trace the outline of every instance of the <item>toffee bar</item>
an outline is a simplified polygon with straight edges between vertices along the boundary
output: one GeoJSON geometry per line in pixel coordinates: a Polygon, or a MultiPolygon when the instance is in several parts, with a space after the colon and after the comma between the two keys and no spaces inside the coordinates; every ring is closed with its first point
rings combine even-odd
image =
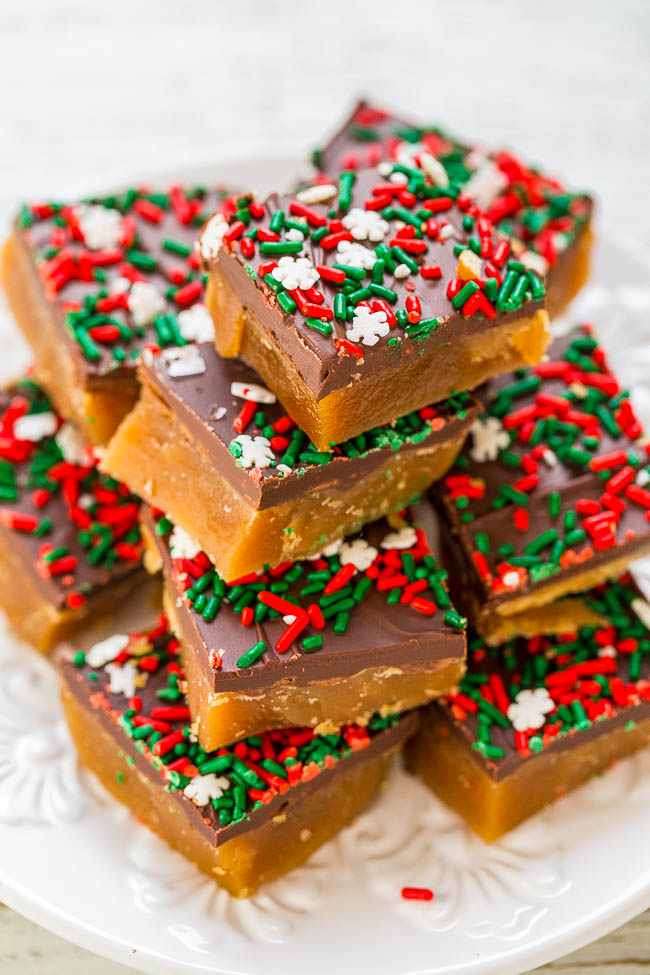
{"type": "Polygon", "coordinates": [[[351,720],[365,724],[376,710],[385,715],[418,707],[454,687],[464,670],[465,620],[454,610],[446,590],[446,575],[430,551],[425,530],[427,509],[421,505],[415,522],[411,516],[373,522],[355,537],[336,543],[319,557],[243,577],[227,586],[195,542],[166,519],[147,510],[142,521],[149,569],[163,569],[164,608],[181,644],[181,655],[188,682],[188,698],[198,737],[203,747],[212,748],[272,728],[298,725],[329,729],[351,720]]]}
{"type": "Polygon", "coordinates": [[[189,724],[189,713],[182,689],[184,677],[177,658],[178,643],[163,623],[148,634],[114,635],[63,666],[62,694],[66,719],[83,763],[96,775],[111,794],[130,809],[134,815],[220,885],[239,898],[251,895],[258,886],[292,871],[349,822],[377,792],[394,755],[417,726],[417,714],[371,718],[366,728],[350,723],[323,737],[307,727],[270,731],[209,753],[197,743],[189,724]]]}
{"type": "Polygon", "coordinates": [[[219,212],[207,222],[199,242],[208,282],[205,300],[214,318],[217,349],[225,357],[241,356],[256,371],[319,450],[331,450],[334,445],[460,391],[467,390],[495,374],[540,360],[548,341],[544,281],[518,259],[517,244],[499,233],[466,196],[440,186],[436,170],[387,162],[376,169],[344,172],[332,182],[314,184],[287,196],[272,195],[262,203],[249,196],[237,199],[238,211],[227,219],[219,212]]]}
{"type": "Polygon", "coordinates": [[[227,582],[260,569],[311,556],[338,539],[359,530],[366,523],[403,507],[445,474],[458,453],[480,406],[467,394],[460,394],[342,443],[332,452],[319,452],[249,367],[237,359],[222,359],[210,343],[143,357],[139,373],[143,392],[136,407],[122,423],[104,455],[103,466],[194,537],[227,582]]]}
{"type": "Polygon", "coordinates": [[[463,816],[475,831],[490,843],[551,802],[609,768],[616,761],[650,743],[650,606],[628,575],[625,580],[606,584],[581,596],[588,611],[597,615],[601,621],[564,635],[514,639],[499,647],[490,648],[478,637],[469,637],[468,670],[457,692],[422,712],[422,729],[408,749],[407,764],[442,799],[463,816]]]}
{"type": "Polygon", "coordinates": [[[609,369],[604,352],[586,325],[553,342],[547,359],[535,367],[493,380],[475,393],[485,406],[485,413],[474,423],[466,444],[452,469],[433,490],[441,514],[445,555],[456,600],[477,630],[490,642],[498,642],[502,636],[552,631],[555,624],[565,629],[565,617],[558,612],[554,600],[620,576],[632,560],[650,552],[650,465],[641,428],[628,394],[609,369]]]}

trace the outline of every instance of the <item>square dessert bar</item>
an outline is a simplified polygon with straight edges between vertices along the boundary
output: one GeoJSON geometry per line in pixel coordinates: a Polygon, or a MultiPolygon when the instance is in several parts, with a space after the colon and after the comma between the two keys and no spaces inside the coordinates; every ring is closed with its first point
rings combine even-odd
{"type": "Polygon", "coordinates": [[[225,193],[175,186],[163,193],[140,187],[125,192],[72,205],[53,202],[23,207],[2,253],[2,281],[14,315],[33,350],[37,376],[62,416],[77,423],[92,443],[105,443],[137,398],[136,363],[144,347],[182,347],[190,340],[211,338],[214,334],[202,300],[203,284],[194,247],[200,224],[218,205],[229,211],[225,193]]]}
{"type": "Polygon", "coordinates": [[[321,736],[309,728],[276,729],[209,753],[199,745],[190,728],[187,702],[182,689],[184,677],[177,658],[178,643],[163,623],[149,633],[113,636],[63,665],[63,701],[66,718],[81,759],[115,798],[125,804],[139,819],[223,887],[239,898],[251,895],[258,886],[290,871],[350,822],[378,790],[394,755],[417,726],[417,715],[373,717],[365,727],[349,723],[334,732],[321,736]]]}
{"type": "Polygon", "coordinates": [[[188,532],[208,555],[225,582],[269,566],[311,556],[336,539],[359,530],[364,524],[401,508],[449,470],[480,407],[466,392],[343,442],[332,452],[319,452],[249,367],[237,359],[222,359],[210,343],[150,356],[144,355],[139,372],[143,394],[112,440],[103,459],[103,468],[125,480],[131,488],[188,532]]]}
{"type": "Polygon", "coordinates": [[[469,637],[468,670],[460,685],[460,691],[422,711],[422,729],[408,751],[408,767],[462,816],[485,840],[492,841],[553,800],[607,769],[614,762],[650,742],[650,606],[628,575],[624,581],[607,583],[581,596],[587,609],[601,620],[562,636],[513,639],[501,647],[490,648],[478,637],[469,637]]]}
{"type": "Polygon", "coordinates": [[[314,164],[323,173],[336,176],[340,171],[378,165],[384,158],[406,163],[424,153],[432,156],[443,166],[450,185],[470,195],[498,229],[519,238],[527,248],[520,258],[547,278],[547,309],[551,317],[559,315],[587,280],[593,236],[591,226],[594,202],[589,194],[569,189],[561,180],[524,161],[512,152],[463,143],[436,126],[415,125],[385,110],[361,101],[337,133],[313,155],[314,164]]]}
{"type": "Polygon", "coordinates": [[[475,385],[502,371],[539,361],[548,341],[543,280],[519,260],[508,238],[496,232],[470,201],[442,180],[439,165],[431,167],[425,159],[423,166],[385,163],[374,169],[344,172],[332,182],[318,183],[286,196],[273,195],[262,203],[248,197],[238,199],[238,211],[226,220],[219,212],[207,222],[200,239],[201,254],[209,276],[205,300],[214,318],[217,350],[226,357],[240,356],[256,370],[319,450],[330,450],[336,444],[475,385]]]}
{"type": "Polygon", "coordinates": [[[111,609],[133,585],[134,579],[140,570],[142,551],[138,518],[139,502],[123,485],[99,472],[95,455],[72,426],[62,421],[54,412],[46,394],[27,377],[0,391],[0,605],[20,636],[44,652],[87,618],[111,609]]]}
{"type": "Polygon", "coordinates": [[[456,600],[476,628],[491,643],[515,634],[529,635],[572,626],[570,614],[560,614],[552,601],[565,594],[579,592],[621,574],[632,560],[650,551],[650,470],[647,450],[640,442],[642,431],[627,393],[608,369],[604,352],[586,325],[553,342],[548,360],[531,369],[492,380],[475,394],[485,403],[485,414],[476,421],[461,455],[444,480],[433,489],[440,506],[448,564],[456,600]]]}
{"type": "MultiPolygon", "coordinates": [[[[376,710],[384,715],[417,707],[454,688],[465,668],[465,620],[454,610],[446,591],[445,574],[429,551],[424,529],[403,518],[374,522],[355,538],[334,544],[320,557],[249,575],[226,585],[205,555],[189,537],[166,519],[145,511],[143,528],[150,569],[164,568],[164,608],[181,645],[181,657],[188,680],[187,694],[196,732],[203,747],[212,748],[273,728],[299,725],[328,730],[350,720],[365,724],[376,710]]],[[[428,511],[422,505],[417,517],[423,525],[428,511]]]]}

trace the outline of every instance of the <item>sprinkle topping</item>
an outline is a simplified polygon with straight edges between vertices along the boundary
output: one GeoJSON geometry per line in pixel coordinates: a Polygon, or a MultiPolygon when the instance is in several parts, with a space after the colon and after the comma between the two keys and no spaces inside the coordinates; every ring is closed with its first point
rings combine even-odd
{"type": "Polygon", "coordinates": [[[479,637],[469,636],[468,673],[461,681],[459,691],[438,704],[465,732],[473,748],[488,761],[488,766],[497,777],[508,759],[529,757],[548,748],[561,739],[573,738],[576,746],[581,743],[579,734],[593,728],[607,733],[611,720],[634,720],[638,709],[644,706],[644,716],[650,713],[650,633],[633,608],[639,600],[647,605],[628,575],[624,580],[603,585],[579,597],[603,619],[602,624],[581,627],[576,632],[553,637],[518,638],[491,649],[479,637]]]}
{"type": "Polygon", "coordinates": [[[139,502],[122,484],[98,472],[95,453],[82,442],[76,430],[58,418],[43,391],[32,380],[22,379],[0,393],[0,524],[6,529],[21,533],[21,548],[31,552],[35,571],[53,587],[56,603],[71,609],[80,608],[96,586],[106,585],[112,575],[118,576],[136,567],[141,559],[141,543],[138,518],[139,502]]]}
{"type": "Polygon", "coordinates": [[[379,605],[372,612],[385,613],[384,598],[389,607],[400,604],[399,617],[413,614],[413,623],[440,630],[463,631],[466,621],[453,609],[446,585],[447,575],[430,552],[423,531],[400,516],[399,527],[384,532],[375,524],[357,537],[333,543],[321,554],[309,559],[283,565],[236,580],[229,585],[223,581],[204,552],[191,553],[191,546],[176,546],[176,531],[166,517],[158,516],[155,531],[160,536],[168,536],[174,582],[186,605],[206,623],[221,619],[225,628],[203,637],[209,642],[235,645],[240,637],[230,628],[235,620],[244,628],[255,625],[256,640],[236,662],[237,668],[243,669],[288,653],[313,653],[345,634],[360,605],[373,596],[373,607],[380,595],[379,605]],[[424,625],[424,619],[437,615],[439,622],[424,625]],[[374,543],[367,541],[370,532],[374,543]]]}
{"type": "MultiPolygon", "coordinates": [[[[201,304],[204,288],[194,244],[201,224],[216,208],[233,208],[225,192],[208,192],[201,187],[187,188],[172,186],[165,194],[144,187],[132,188],[123,193],[74,206],[53,202],[23,207],[18,222],[18,229],[37,267],[47,299],[54,304],[56,316],[68,341],[74,342],[89,374],[104,375],[119,368],[133,370],[143,350],[183,346],[190,341],[211,341],[214,331],[207,309],[201,304]]],[[[207,252],[215,245],[218,224],[228,227],[219,209],[205,234],[207,252]]]]}
{"type": "Polygon", "coordinates": [[[614,556],[622,546],[638,545],[650,538],[650,504],[648,452],[640,443],[642,429],[627,393],[608,369],[606,357],[586,325],[552,344],[549,359],[534,367],[489,381],[476,395],[485,403],[485,414],[472,424],[470,438],[437,492],[442,499],[447,517],[472,559],[471,574],[488,598],[504,598],[596,557],[614,556]]]}
{"type": "Polygon", "coordinates": [[[178,661],[178,643],[162,618],[152,631],[116,638],[120,646],[119,661],[104,663],[96,647],[89,654],[77,653],[73,666],[92,692],[92,707],[104,712],[142,757],[160,776],[166,790],[198,807],[204,820],[218,831],[232,824],[247,820],[276,797],[288,794],[294,788],[328,770],[354,752],[365,749],[378,734],[399,724],[398,716],[373,716],[365,727],[355,724],[345,725],[337,732],[320,735],[309,727],[268,731],[208,753],[199,744],[191,731],[189,711],[182,688],[185,677],[178,661]]]}

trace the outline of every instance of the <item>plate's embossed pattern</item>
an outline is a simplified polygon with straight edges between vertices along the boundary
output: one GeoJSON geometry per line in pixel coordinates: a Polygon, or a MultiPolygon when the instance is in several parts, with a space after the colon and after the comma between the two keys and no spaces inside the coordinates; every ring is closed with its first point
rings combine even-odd
{"type": "Polygon", "coordinates": [[[419,783],[405,782],[406,773],[400,771],[389,793],[372,813],[360,818],[342,839],[351,858],[355,860],[354,871],[374,895],[390,902],[404,920],[437,934],[460,927],[469,938],[515,939],[527,934],[536,921],[546,913],[549,900],[561,896],[569,887],[561,861],[561,844],[551,828],[535,820],[494,844],[486,844],[470,830],[458,816],[436,799],[419,783]],[[424,886],[434,890],[434,900],[414,906],[411,902],[400,901],[399,892],[402,885],[424,886]],[[409,805],[403,803],[405,788],[409,794],[409,805]]]}
{"type": "Polygon", "coordinates": [[[19,826],[27,822],[52,825],[77,819],[85,809],[87,793],[82,782],[75,752],[62,716],[58,695],[58,683],[51,666],[27,648],[17,647],[17,653],[8,648],[17,642],[8,636],[4,624],[0,638],[4,648],[0,660],[0,822],[19,826]]]}
{"type": "Polygon", "coordinates": [[[303,918],[321,909],[332,889],[341,878],[341,866],[334,843],[322,848],[304,865],[286,877],[264,887],[247,899],[234,898],[207,878],[150,832],[140,828],[128,847],[129,865],[128,881],[136,907],[148,913],[157,911],[174,916],[168,928],[188,948],[199,953],[209,951],[218,945],[223,937],[218,924],[225,923],[230,931],[249,941],[283,943],[303,918]]]}

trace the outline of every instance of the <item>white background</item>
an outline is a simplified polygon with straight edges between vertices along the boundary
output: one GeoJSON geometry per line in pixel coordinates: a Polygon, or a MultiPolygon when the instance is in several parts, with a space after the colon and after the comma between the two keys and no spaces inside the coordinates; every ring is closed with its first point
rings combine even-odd
{"type": "MultiPolygon", "coordinates": [[[[137,0],[0,0],[0,221],[7,221],[19,201],[101,186],[122,170],[158,167],[192,153],[205,158],[234,142],[300,139],[309,147],[332,128],[357,95],[365,93],[424,121],[437,121],[463,137],[508,145],[598,194],[601,224],[650,249],[650,0],[501,0],[373,0],[264,0],[185,2],[137,0]]],[[[4,975],[40,975],[58,972],[114,973],[118,968],[65,948],[4,911],[0,912],[0,966],[4,975]]],[[[610,967],[615,958],[641,959],[649,928],[637,924],[625,935],[583,959],[588,971],[639,971],[637,965],[610,967]]]]}

